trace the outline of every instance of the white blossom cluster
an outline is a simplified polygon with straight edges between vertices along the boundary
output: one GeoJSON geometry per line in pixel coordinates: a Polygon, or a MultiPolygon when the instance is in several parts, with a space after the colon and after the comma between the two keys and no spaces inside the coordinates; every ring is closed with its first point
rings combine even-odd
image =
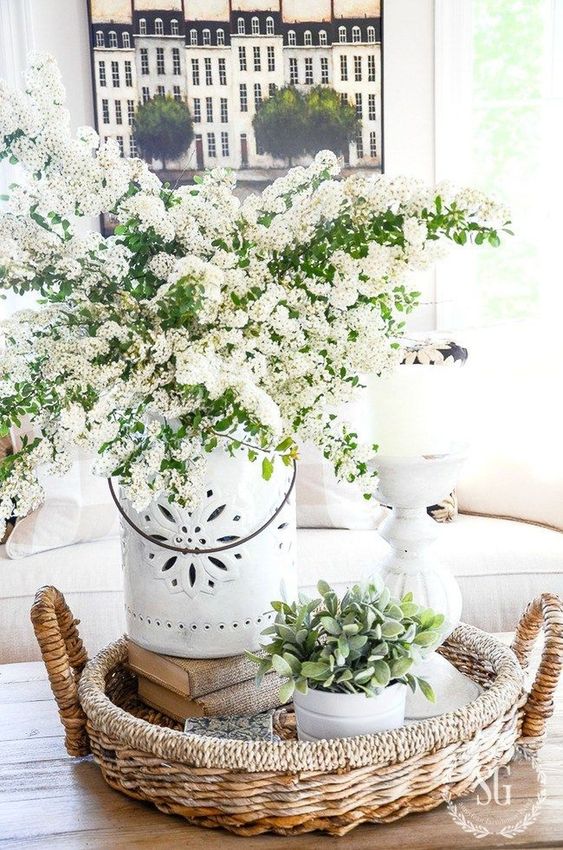
{"type": "Polygon", "coordinates": [[[231,173],[216,169],[194,185],[166,188],[140,159],[121,159],[113,142],[102,143],[89,127],[72,136],[58,69],[50,57],[40,57],[31,65],[24,94],[0,88],[0,155],[23,167],[26,180],[12,189],[6,212],[0,219],[0,289],[39,292],[46,303],[41,309],[22,311],[3,324],[4,350],[0,358],[0,431],[31,413],[38,439],[0,467],[0,516],[21,515],[35,507],[41,496],[35,472],[40,462],[64,473],[77,445],[94,453],[96,473],[116,476],[138,509],[163,491],[184,506],[198,502],[205,477],[207,453],[217,445],[247,450],[251,460],[261,456],[266,477],[276,455],[290,463],[303,440],[317,443],[343,479],[364,475],[370,447],[361,447],[334,411],[352,397],[361,373],[385,373],[397,360],[394,338],[400,331],[400,316],[416,304],[416,295],[405,288],[406,273],[432,265],[450,242],[496,242],[509,214],[492,200],[470,190],[426,187],[417,181],[383,177],[338,179],[339,165],[335,155],[322,151],[309,168],[294,168],[259,195],[237,200],[231,173]],[[77,218],[110,212],[118,223],[111,237],[76,230],[77,218]]]}

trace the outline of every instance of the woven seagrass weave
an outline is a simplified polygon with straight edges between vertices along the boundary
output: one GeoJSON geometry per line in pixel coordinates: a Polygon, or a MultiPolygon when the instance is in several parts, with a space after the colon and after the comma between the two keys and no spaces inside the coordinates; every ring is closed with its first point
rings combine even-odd
{"type": "Polygon", "coordinates": [[[109,785],[132,797],[149,801],[162,811],[177,814],[202,827],[221,827],[245,836],[269,831],[291,835],[316,830],[341,836],[362,822],[387,822],[413,812],[425,811],[472,789],[478,772],[482,778],[512,758],[516,745],[535,751],[542,745],[563,660],[563,605],[557,597],[546,593],[529,605],[518,626],[512,650],[482,631],[462,624],[439,650],[462,671],[483,686],[484,692],[472,703],[456,711],[380,734],[315,742],[296,741],[292,710],[282,709],[276,715],[276,731],[284,740],[278,742],[225,740],[183,735],[178,723],[141,704],[137,699],[135,677],[126,670],[127,651],[124,638],[111,644],[89,662],[77,630],[77,624],[59,591],[49,586],[38,591],[32,610],[32,619],[65,730],[67,751],[74,756],[92,753],[109,785]],[[546,647],[531,691],[524,689],[524,673],[534,641],[543,627],[546,647]]]}

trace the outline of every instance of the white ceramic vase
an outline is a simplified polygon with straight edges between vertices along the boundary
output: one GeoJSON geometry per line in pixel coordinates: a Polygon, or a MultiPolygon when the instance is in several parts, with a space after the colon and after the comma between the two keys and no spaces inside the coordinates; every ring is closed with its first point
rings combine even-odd
{"type": "Polygon", "coordinates": [[[311,689],[305,694],[295,691],[293,698],[296,716],[298,739],[306,741],[350,737],[375,733],[397,728],[404,724],[407,685],[397,682],[384,689],[376,696],[368,697],[363,693],[352,694],[336,693],[318,689],[311,689]]]}
{"type": "Polygon", "coordinates": [[[221,449],[210,454],[204,500],[195,510],[184,510],[162,497],[138,513],[125,501],[120,502],[122,508],[141,534],[122,518],[122,546],[127,634],[133,641],[155,652],[190,658],[207,658],[231,656],[258,649],[260,632],[275,619],[270,603],[275,599],[292,600],[298,595],[295,565],[295,504],[293,492],[273,522],[245,543],[245,538],[259,530],[281,505],[291,485],[294,471],[278,463],[269,482],[262,479],[260,463],[250,463],[245,454],[231,458],[221,449]]]}

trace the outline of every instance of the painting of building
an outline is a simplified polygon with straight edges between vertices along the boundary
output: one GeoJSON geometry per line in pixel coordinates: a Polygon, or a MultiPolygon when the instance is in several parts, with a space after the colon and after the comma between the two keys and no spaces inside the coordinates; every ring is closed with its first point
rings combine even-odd
{"type": "MultiPolygon", "coordinates": [[[[91,37],[97,120],[100,135],[116,139],[124,156],[138,156],[133,127],[138,106],[161,94],[189,104],[195,136],[178,161],[166,162],[166,170],[186,181],[205,168],[224,166],[236,170],[239,180],[266,183],[287,168],[287,164],[259,148],[252,121],[263,101],[288,84],[305,93],[316,85],[334,89],[343,101],[354,105],[359,122],[357,131],[343,155],[350,168],[382,170],[382,34],[380,0],[164,0],[90,0],[91,37]]],[[[163,167],[158,158],[151,163],[157,171],[163,167]]]]}

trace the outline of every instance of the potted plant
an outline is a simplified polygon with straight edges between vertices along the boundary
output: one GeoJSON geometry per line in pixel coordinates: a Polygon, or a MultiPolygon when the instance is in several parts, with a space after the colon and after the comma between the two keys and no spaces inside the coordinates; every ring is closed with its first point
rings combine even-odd
{"type": "Polygon", "coordinates": [[[404,723],[406,689],[409,685],[414,692],[417,685],[429,700],[435,700],[431,685],[412,672],[412,665],[440,643],[444,616],[416,605],[410,592],[400,600],[393,599],[387,587],[373,584],[355,585],[340,598],[325,581],[320,581],[317,588],[321,597],[311,600],[301,597],[299,603],[272,602],[277,619],[261,633],[270,639],[263,645],[264,655],[247,653],[258,665],[257,682],[271,669],[288,680],[281,686],[280,697],[284,703],[293,696],[299,739],[312,740],[368,734],[398,727],[404,723]]]}
{"type": "Polygon", "coordinates": [[[41,56],[30,65],[24,93],[0,85],[0,159],[19,166],[20,185],[12,185],[0,223],[0,289],[39,295],[43,307],[19,312],[4,324],[5,349],[0,358],[0,437],[30,415],[34,429],[15,454],[0,463],[0,535],[4,518],[25,515],[40,505],[42,493],[37,470],[65,474],[77,449],[90,453],[94,473],[116,479],[119,503],[137,531],[124,524],[124,575],[128,635],[148,648],[177,655],[221,656],[256,647],[271,598],[290,598],[296,585],[291,549],[295,520],[287,495],[300,443],[316,443],[342,480],[367,479],[374,447],[361,445],[340,414],[366,372],[382,374],[395,366],[403,316],[416,306],[420,294],[405,286],[405,273],[433,265],[447,243],[497,244],[508,219],[506,210],[478,192],[377,175],[339,179],[339,160],[329,151],[320,152],[309,167],[294,169],[264,190],[241,201],[235,192],[233,175],[222,169],[195,178],[193,185],[163,185],[142,160],[122,156],[115,140],[101,138],[89,127],[72,134],[60,75],[52,58],[41,56]],[[112,236],[86,230],[83,223],[103,213],[117,223],[112,236]]]}

